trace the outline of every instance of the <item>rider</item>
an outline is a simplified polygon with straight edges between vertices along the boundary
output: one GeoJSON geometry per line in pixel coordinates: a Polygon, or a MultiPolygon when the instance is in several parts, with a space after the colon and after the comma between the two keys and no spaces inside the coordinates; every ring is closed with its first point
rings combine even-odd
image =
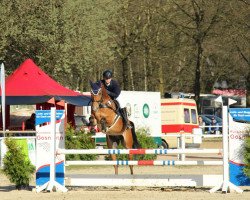
{"type": "Polygon", "coordinates": [[[118,102],[119,110],[123,118],[126,125],[127,126],[129,125],[128,121],[127,110],[126,112],[126,107],[124,108],[120,108],[119,102],[115,99],[117,99],[121,92],[120,86],[116,80],[112,79],[113,75],[111,70],[105,70],[103,73],[103,79],[101,80],[103,84],[106,89],[108,94],[111,98],[112,100],[116,100],[118,102]]]}

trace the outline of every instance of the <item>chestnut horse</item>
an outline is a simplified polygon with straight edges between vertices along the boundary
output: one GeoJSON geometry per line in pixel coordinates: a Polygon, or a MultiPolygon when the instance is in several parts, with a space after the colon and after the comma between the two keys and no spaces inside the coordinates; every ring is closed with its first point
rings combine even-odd
{"type": "MultiPolygon", "coordinates": [[[[136,135],[135,130],[134,123],[131,121],[129,121],[130,125],[129,127],[127,126],[119,112],[118,105],[115,101],[111,99],[101,81],[94,83],[90,81],[91,89],[91,95],[92,103],[91,107],[92,115],[94,116],[102,131],[102,132],[106,134],[107,148],[112,149],[117,148],[120,142],[125,148],[129,149],[136,148],[140,148],[136,135]]],[[[114,166],[115,170],[115,174],[118,174],[118,165],[114,166]]],[[[111,156],[112,160],[116,160],[116,155],[112,154],[111,156]]],[[[133,174],[133,166],[129,166],[130,168],[130,173],[133,174]]],[[[133,160],[133,155],[129,154],[129,160],[133,160]]]]}

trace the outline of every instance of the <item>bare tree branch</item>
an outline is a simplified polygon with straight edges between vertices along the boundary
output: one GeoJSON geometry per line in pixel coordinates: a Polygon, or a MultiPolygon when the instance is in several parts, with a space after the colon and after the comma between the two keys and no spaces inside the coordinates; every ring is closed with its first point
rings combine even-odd
{"type": "Polygon", "coordinates": [[[242,2],[247,5],[250,5],[250,3],[245,0],[239,0],[242,2]]]}
{"type": "Polygon", "coordinates": [[[218,1],[218,3],[217,7],[216,12],[212,18],[210,23],[206,30],[204,32],[204,36],[202,37],[206,37],[208,33],[214,25],[215,25],[220,12],[220,1],[218,1]]]}
{"type": "Polygon", "coordinates": [[[178,4],[174,1],[172,2],[186,15],[193,20],[195,20],[195,18],[193,18],[190,14],[185,11],[187,10],[185,10],[178,4]]]}
{"type": "Polygon", "coordinates": [[[240,48],[235,41],[234,41],[236,48],[239,53],[243,59],[244,60],[245,60],[248,65],[250,65],[250,61],[248,59],[244,54],[240,48]]]}

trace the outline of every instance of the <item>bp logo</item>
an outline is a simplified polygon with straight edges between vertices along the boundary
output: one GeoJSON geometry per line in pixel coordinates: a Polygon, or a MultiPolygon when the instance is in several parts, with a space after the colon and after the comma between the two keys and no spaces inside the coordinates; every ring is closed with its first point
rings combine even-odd
{"type": "Polygon", "coordinates": [[[144,104],[143,107],[143,115],[146,119],[147,118],[149,117],[150,111],[148,104],[144,104]]]}

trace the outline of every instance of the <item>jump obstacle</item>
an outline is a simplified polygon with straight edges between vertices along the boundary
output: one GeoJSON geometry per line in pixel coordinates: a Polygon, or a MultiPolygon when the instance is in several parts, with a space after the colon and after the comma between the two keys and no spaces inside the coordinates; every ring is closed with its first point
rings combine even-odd
{"type": "MultiPolygon", "coordinates": [[[[169,161],[171,160],[164,161],[124,161],[66,161],[66,165],[142,165],[146,166],[151,165],[163,165],[167,166],[174,165],[223,165],[223,175],[143,175],[145,176],[135,175],[95,175],[92,176],[88,175],[72,175],[70,179],[71,181],[71,186],[143,186],[153,187],[166,186],[213,186],[209,193],[213,193],[221,188],[222,192],[226,193],[232,189],[239,193],[244,191],[229,182],[228,150],[228,126],[226,117],[223,117],[223,149],[172,149],[124,149],[120,150],[116,149],[84,149],[80,150],[72,149],[61,149],[55,150],[55,141],[51,141],[54,143],[51,155],[54,155],[53,161],[54,163],[56,154],[161,154],[181,154],[188,153],[192,154],[211,153],[219,153],[223,152],[223,161],[169,161]]],[[[55,163],[51,168],[51,175],[52,179],[51,182],[42,187],[37,189],[38,192],[43,190],[49,185],[50,192],[54,186],[65,193],[68,190],[63,186],[58,187],[55,183],[55,163]]],[[[223,105],[223,114],[227,113],[227,107],[223,105]]],[[[52,129],[51,134],[53,134],[55,139],[55,129],[52,129]]]]}
{"type": "MultiPolygon", "coordinates": [[[[151,175],[106,175],[101,174],[97,175],[70,175],[70,186],[111,186],[113,187],[118,186],[122,187],[127,186],[143,186],[152,187],[175,186],[202,186],[208,187],[215,186],[214,184],[222,181],[222,175],[161,175],[157,174],[151,175]]],[[[98,154],[105,155],[118,154],[116,155],[125,154],[131,154],[135,155],[142,154],[146,155],[147,154],[168,155],[183,154],[205,154],[203,153],[212,154],[220,154],[222,151],[222,149],[184,149],[186,150],[178,149],[67,149],[58,149],[56,154],[98,154]]],[[[173,166],[184,165],[188,166],[193,165],[223,165],[223,161],[188,161],[162,160],[153,160],[125,161],[121,160],[113,161],[103,161],[99,160],[97,161],[66,161],[66,165],[101,165],[105,166],[110,165],[127,165],[150,166],[173,166]]]]}

